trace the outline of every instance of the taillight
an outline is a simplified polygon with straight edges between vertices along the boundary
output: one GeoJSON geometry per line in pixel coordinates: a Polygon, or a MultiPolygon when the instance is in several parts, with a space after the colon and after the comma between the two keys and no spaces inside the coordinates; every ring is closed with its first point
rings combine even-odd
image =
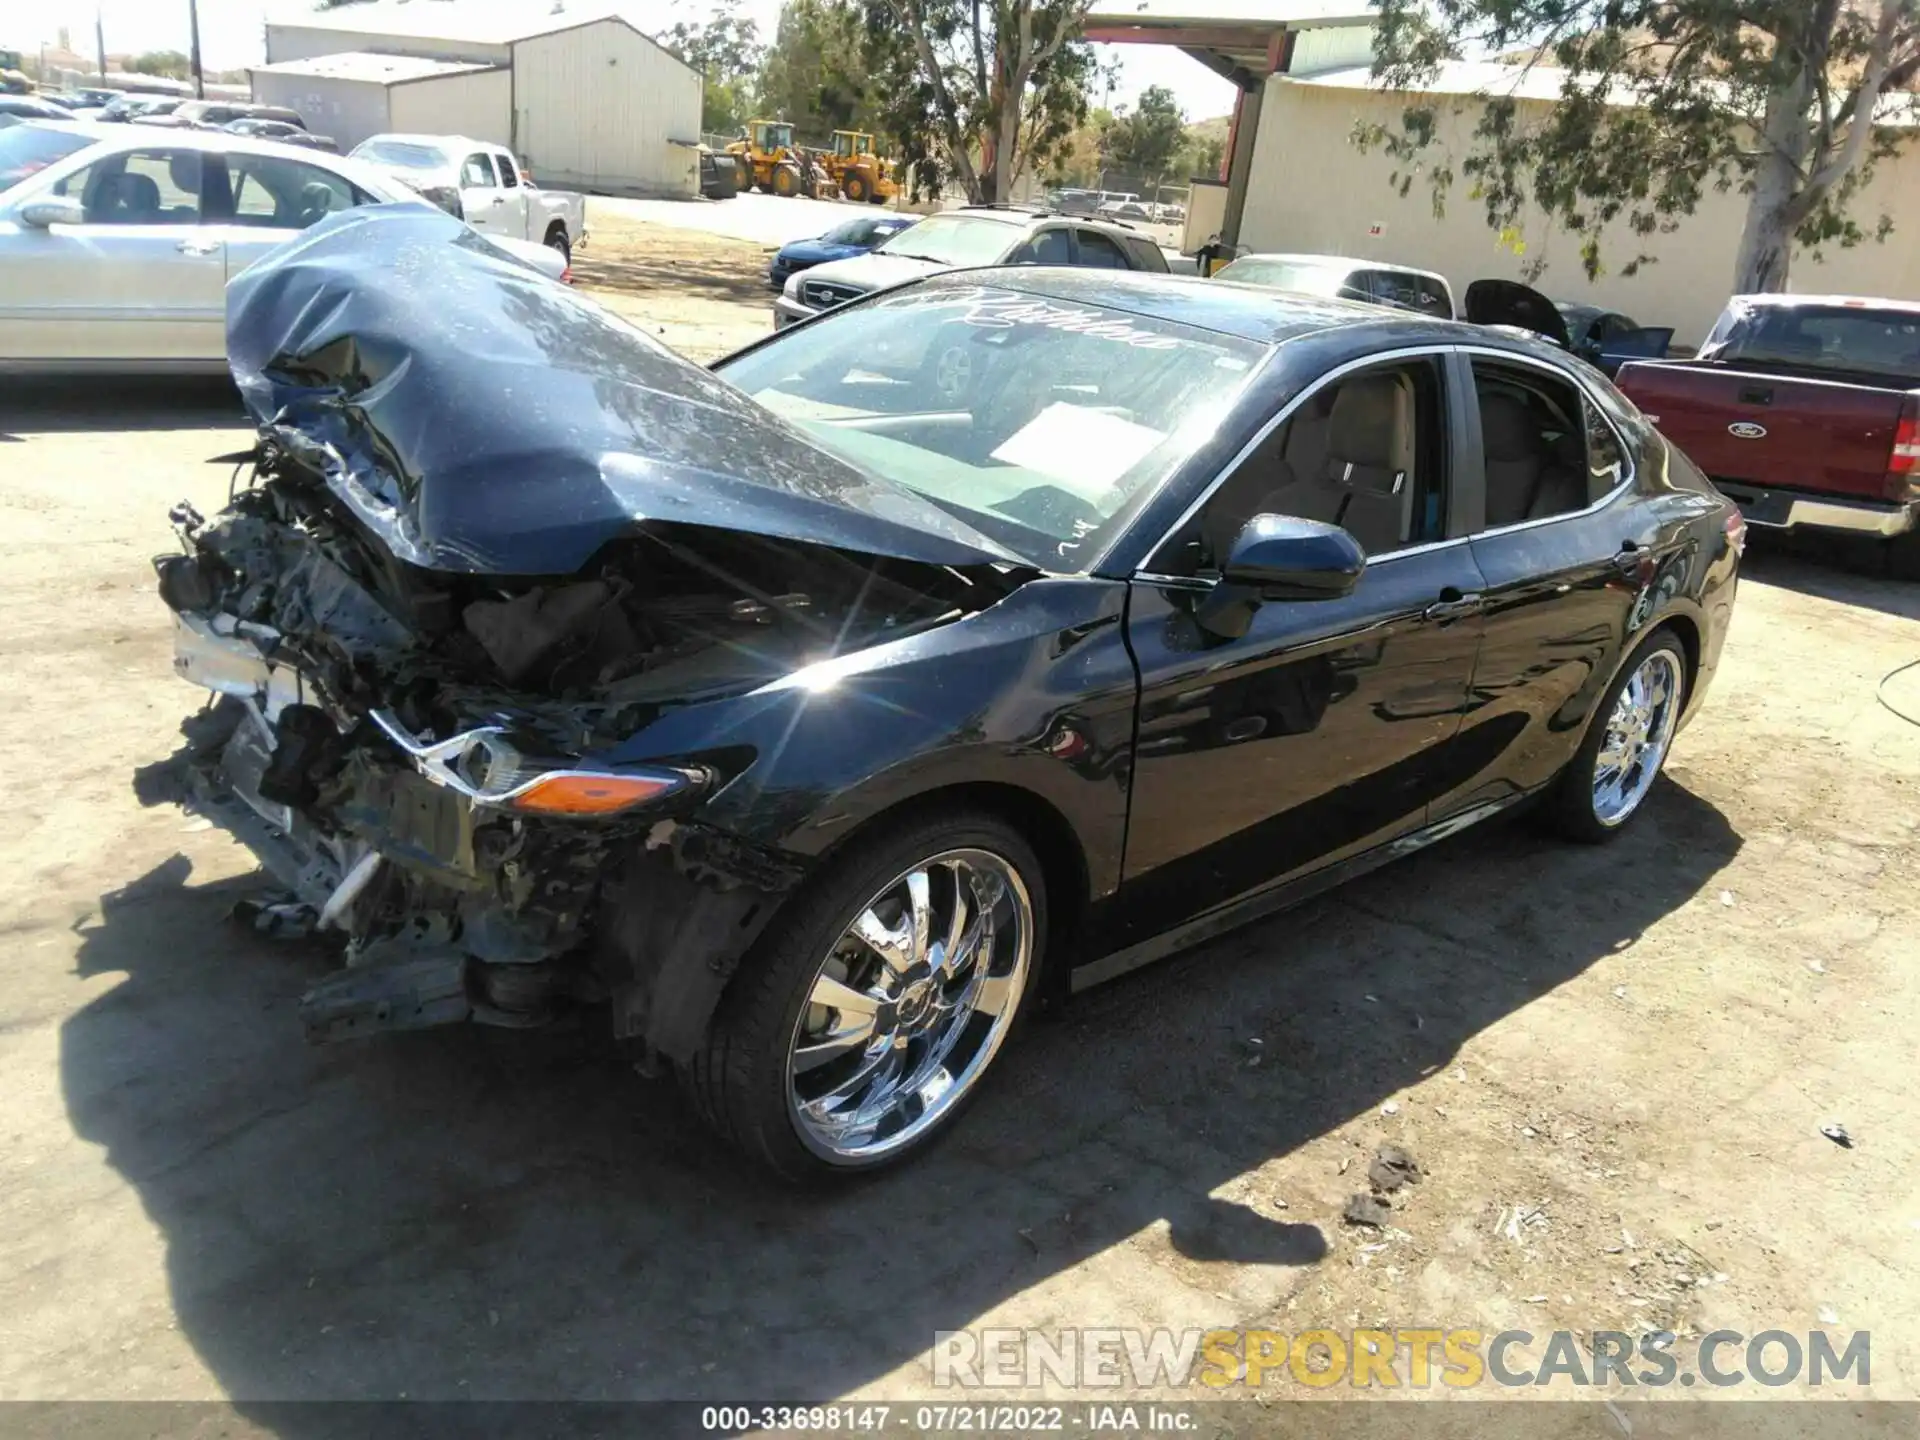
{"type": "Polygon", "coordinates": [[[1885,481],[1885,490],[1888,498],[1900,503],[1920,497],[1920,390],[1905,395],[1897,423],[1885,481]]]}

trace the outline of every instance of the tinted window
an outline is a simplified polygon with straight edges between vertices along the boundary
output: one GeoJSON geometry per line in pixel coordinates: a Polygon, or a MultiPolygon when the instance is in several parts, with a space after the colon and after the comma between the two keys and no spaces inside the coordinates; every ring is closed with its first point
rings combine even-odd
{"type": "Polygon", "coordinates": [[[196,151],[139,150],[108,156],[68,176],[54,186],[53,193],[80,199],[86,208],[88,224],[137,225],[193,225],[201,222],[202,156],[196,151]]]}
{"type": "MultiPolygon", "coordinates": [[[[1589,475],[1589,425],[1596,422],[1575,386],[1538,368],[1474,359],[1473,368],[1485,456],[1486,496],[1485,525],[1494,529],[1580,510],[1590,503],[1591,486],[1602,483],[1589,475]]],[[[1617,466],[1621,463],[1617,448],[1609,459],[1596,455],[1597,464],[1617,466]]],[[[1608,481],[1600,493],[1613,487],[1608,481]]]]}
{"type": "Polygon", "coordinates": [[[1701,351],[1701,357],[1731,362],[1753,361],[1910,379],[1920,378],[1920,312],[1874,310],[1863,306],[1770,305],[1743,307],[1736,301],[1729,313],[1740,312],[1729,327],[1725,316],[1701,351]]]}
{"type": "Polygon", "coordinates": [[[1123,243],[1136,268],[1149,272],[1166,273],[1168,268],[1165,256],[1157,244],[1145,237],[1126,237],[1123,243]]]}
{"type": "Polygon", "coordinates": [[[1451,302],[1446,298],[1444,288],[1431,278],[1402,271],[1372,270],[1357,273],[1353,282],[1377,302],[1416,312],[1452,318],[1451,302]]]}
{"type": "Polygon", "coordinates": [[[462,166],[460,181],[462,188],[498,188],[491,161],[487,155],[478,153],[467,157],[462,166]]]}
{"type": "Polygon", "coordinates": [[[1082,229],[1078,234],[1078,265],[1085,267],[1125,269],[1132,268],[1121,248],[1108,236],[1100,232],[1082,229]]]}
{"type": "Polygon", "coordinates": [[[518,167],[511,157],[503,153],[496,153],[493,157],[500,176],[502,185],[507,188],[518,188],[520,184],[518,167]]]}
{"type": "Polygon", "coordinates": [[[1134,314],[979,285],[912,288],[854,306],[789,332],[721,366],[720,374],[832,452],[887,480],[921,492],[1046,570],[1074,569],[1125,521],[1122,517],[1215,430],[1265,351],[1253,342],[1134,314]]]}
{"type": "Polygon", "coordinates": [[[1242,527],[1256,514],[1278,514],[1335,523],[1350,531],[1371,557],[1444,535],[1445,451],[1441,379],[1437,360],[1419,360],[1357,372],[1310,395],[1216,490],[1195,522],[1154,558],[1149,568],[1174,575],[1217,571],[1242,527]]]}
{"type": "Polygon", "coordinates": [[[233,202],[235,223],[282,229],[304,229],[333,213],[350,209],[370,199],[344,179],[321,167],[276,156],[236,155],[228,158],[228,176],[233,202]]]}
{"type": "Polygon", "coordinates": [[[1056,227],[1038,233],[1008,257],[1008,263],[1056,266],[1064,266],[1071,263],[1069,236],[1065,229],[1056,227]]]}

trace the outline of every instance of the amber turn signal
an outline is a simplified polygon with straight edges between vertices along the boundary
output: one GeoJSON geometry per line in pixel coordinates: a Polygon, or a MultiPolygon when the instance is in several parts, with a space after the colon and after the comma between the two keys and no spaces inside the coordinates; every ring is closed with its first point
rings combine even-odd
{"type": "Polygon", "coordinates": [[[601,816],[620,812],[648,802],[677,787],[681,782],[673,777],[573,771],[557,771],[540,778],[514,795],[511,802],[513,808],[526,813],[561,816],[601,816]]]}

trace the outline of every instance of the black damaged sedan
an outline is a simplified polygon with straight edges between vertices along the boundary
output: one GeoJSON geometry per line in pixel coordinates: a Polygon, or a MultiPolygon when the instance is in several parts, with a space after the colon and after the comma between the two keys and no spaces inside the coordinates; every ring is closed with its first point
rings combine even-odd
{"type": "Polygon", "coordinates": [[[1572,840],[1605,841],[1631,822],[1716,669],[1744,538],[1737,512],[1598,372],[1546,345],[1483,329],[1192,278],[1030,268],[945,274],[853,304],[701,370],[589,301],[478,244],[452,219],[407,206],[340,215],[247,272],[230,290],[230,355],[259,434],[251,482],[212,520],[178,509],[185,553],[158,562],[182,676],[216,693],[186,727],[194,802],[249,843],[282,886],[260,917],[341,936],[347,964],[302,1001],[315,1041],[464,1020],[527,1028],[583,1006],[677,1073],[715,1130],[784,1177],[873,1169],[923,1149],[978,1090],[1020,1015],[1530,800],[1572,840]]]}

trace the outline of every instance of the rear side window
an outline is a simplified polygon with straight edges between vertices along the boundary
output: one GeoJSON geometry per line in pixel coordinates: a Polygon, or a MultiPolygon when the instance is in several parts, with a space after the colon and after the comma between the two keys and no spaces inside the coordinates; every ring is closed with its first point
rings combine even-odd
{"type": "Polygon", "coordinates": [[[502,185],[506,188],[519,188],[520,182],[517,163],[504,153],[495,153],[494,160],[500,175],[502,185]]]}
{"type": "Polygon", "coordinates": [[[1008,263],[1053,266],[1068,266],[1071,262],[1069,235],[1063,227],[1040,231],[1009,255],[1008,263]]]}
{"type": "Polygon", "coordinates": [[[1626,476],[1626,461],[1617,436],[1573,383],[1537,367],[1474,359],[1473,371],[1480,414],[1486,478],[1485,526],[1491,530],[1578,511],[1611,492],[1626,476]]]}
{"type": "Polygon", "coordinates": [[[1081,229],[1078,235],[1079,265],[1085,267],[1127,269],[1131,267],[1124,253],[1114,241],[1102,232],[1081,229]]]}
{"type": "Polygon", "coordinates": [[[1125,237],[1123,243],[1136,268],[1148,272],[1167,273],[1168,267],[1165,258],[1159,247],[1146,237],[1125,237]]]}

